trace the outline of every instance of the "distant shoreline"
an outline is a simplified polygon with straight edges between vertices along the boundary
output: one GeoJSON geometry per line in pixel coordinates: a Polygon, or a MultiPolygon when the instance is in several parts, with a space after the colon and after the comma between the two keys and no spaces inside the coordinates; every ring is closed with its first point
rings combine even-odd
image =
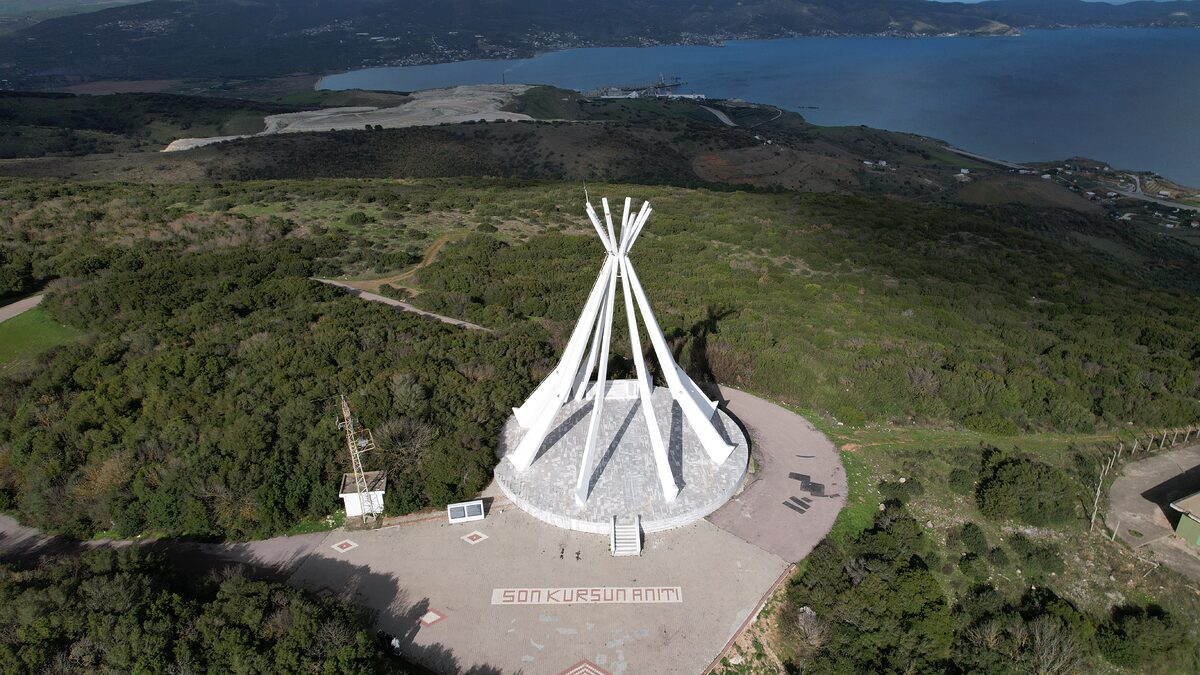
{"type": "Polygon", "coordinates": [[[1005,157],[1011,163],[1041,162],[1078,156],[1101,157],[1110,164],[1137,171],[1155,171],[1184,184],[1200,184],[1200,139],[1175,111],[1200,107],[1200,92],[1179,88],[1179,73],[1200,70],[1200,28],[1164,29],[1099,28],[1028,31],[1016,40],[974,40],[961,36],[930,41],[865,36],[724,41],[719,52],[700,45],[552,50],[533,58],[466,60],[437,65],[362,68],[323,76],[314,88],[410,91],[467,84],[513,83],[544,84],[580,91],[651,81],[661,75],[682,77],[686,84],[680,92],[757,102],[801,113],[822,126],[861,125],[937,138],[986,158],[1005,157]],[[1096,58],[1108,63],[1103,87],[1094,86],[1096,58]]]}

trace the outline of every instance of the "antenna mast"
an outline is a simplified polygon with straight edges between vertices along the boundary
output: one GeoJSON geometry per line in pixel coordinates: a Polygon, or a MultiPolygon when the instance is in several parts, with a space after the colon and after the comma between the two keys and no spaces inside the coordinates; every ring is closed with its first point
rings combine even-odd
{"type": "Polygon", "coordinates": [[[363,469],[360,455],[375,449],[375,444],[370,430],[358,427],[352,415],[348,398],[343,394],[339,394],[342,419],[337,425],[345,431],[347,446],[351,460],[353,474],[360,505],[361,517],[364,524],[369,524],[374,522],[376,518],[363,469]]]}

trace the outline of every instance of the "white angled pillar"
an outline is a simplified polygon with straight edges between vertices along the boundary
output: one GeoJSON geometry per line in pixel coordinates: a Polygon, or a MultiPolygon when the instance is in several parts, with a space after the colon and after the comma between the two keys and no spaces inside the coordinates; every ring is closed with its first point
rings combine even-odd
{"type": "Polygon", "coordinates": [[[642,351],[634,306],[629,286],[628,271],[629,263],[627,259],[622,259],[622,288],[630,338],[630,345],[635,365],[640,402],[647,426],[652,451],[659,480],[665,500],[671,502],[677,497],[679,489],[670,467],[668,454],[653,405],[649,374],[646,367],[642,351]]]}
{"type": "MultiPolygon", "coordinates": [[[[604,322],[604,331],[597,370],[597,379],[583,456],[580,465],[575,488],[575,499],[580,506],[586,503],[598,439],[598,433],[603,414],[603,409],[606,397],[606,386],[607,364],[609,358],[616,278],[617,278],[617,265],[608,265],[606,304],[602,318],[604,322]]],[[[611,260],[615,262],[618,256],[612,256],[611,260]]]]}
{"type": "Polygon", "coordinates": [[[713,412],[701,407],[685,386],[680,377],[678,367],[671,354],[664,337],[642,288],[632,264],[626,264],[625,268],[652,345],[674,399],[679,405],[712,461],[717,464],[722,464],[734,450],[734,446],[728,444],[717,431],[711,419],[713,412]]]}
{"type": "Polygon", "coordinates": [[[587,337],[599,315],[602,303],[608,291],[608,276],[615,273],[615,257],[609,256],[605,264],[565,350],[559,365],[537,389],[521,408],[513,410],[520,425],[529,429],[514,451],[509,454],[509,459],[519,471],[527,469],[532,463],[554,420],[570,392],[587,342],[587,337]]]}

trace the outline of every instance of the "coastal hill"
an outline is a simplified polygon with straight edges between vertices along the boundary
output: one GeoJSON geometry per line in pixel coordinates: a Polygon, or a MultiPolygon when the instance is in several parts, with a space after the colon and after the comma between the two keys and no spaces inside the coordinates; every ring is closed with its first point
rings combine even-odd
{"type": "Polygon", "coordinates": [[[881,34],[911,36],[954,34],[1003,35],[1036,26],[1195,26],[1200,20],[1195,2],[1144,2],[1122,5],[1066,0],[1047,2],[1000,0],[973,5],[912,0],[789,1],[785,0],[715,0],[682,8],[675,2],[618,0],[546,2],[542,1],[403,3],[368,0],[156,0],[144,3],[49,19],[0,38],[0,84],[16,89],[62,87],[103,80],[220,80],[230,78],[268,78],[298,74],[315,74],[360,67],[526,56],[542,51],[584,46],[675,44],[710,44],[729,39],[841,34],[881,34]]]}
{"type": "MultiPolygon", "coordinates": [[[[89,97],[15,93],[0,99],[0,193],[0,299],[45,295],[42,304],[0,324],[0,509],[26,525],[75,538],[251,539],[334,528],[345,459],[330,399],[344,392],[379,445],[364,457],[367,469],[388,471],[388,516],[474,498],[492,477],[500,426],[556,362],[603,252],[579,206],[584,193],[649,200],[657,210],[636,251],[655,314],[678,361],[697,381],[734,386],[801,412],[842,451],[847,502],[831,534],[776,590],[717,672],[1200,672],[1196,583],[1110,538],[1110,528],[1134,529],[1095,508],[1134,443],[1193,428],[1200,416],[1200,256],[1191,227],[1150,227],[1123,217],[1144,201],[1087,185],[1125,173],[1081,157],[1043,165],[1005,165],[925,137],[858,127],[823,127],[773,107],[730,101],[597,100],[551,87],[532,87],[504,102],[512,120],[391,128],[378,110],[353,129],[255,135],[178,152],[160,152],[174,138],[259,134],[266,117],[319,107],[403,108],[422,97],[375,92],[310,92],[269,103],[144,93],[89,97]],[[354,296],[317,279],[334,280],[492,329],[469,331],[354,296]]],[[[221,575],[193,574],[194,586],[167,596],[182,571],[134,560],[124,553],[27,568],[0,566],[0,636],[0,671],[39,671],[87,657],[93,669],[167,671],[173,663],[225,672],[273,654],[260,671],[386,672],[383,648],[349,606],[221,575]],[[358,635],[348,648],[301,663],[302,646],[358,635]]],[[[435,597],[412,577],[378,579],[404,586],[380,617],[415,625],[407,600],[435,597]]],[[[446,625],[467,639],[500,625],[460,607],[446,625]]],[[[588,565],[541,544],[530,549],[569,570],[588,565]]],[[[630,377],[634,366],[618,356],[609,363],[614,377],[630,377]]],[[[632,354],[628,334],[616,328],[614,352],[632,354]]],[[[694,611],[680,620],[712,623],[712,615],[694,611]]],[[[1164,189],[1136,173],[1142,193],[1164,189]]],[[[514,570],[524,560],[488,550],[514,570]]]]}

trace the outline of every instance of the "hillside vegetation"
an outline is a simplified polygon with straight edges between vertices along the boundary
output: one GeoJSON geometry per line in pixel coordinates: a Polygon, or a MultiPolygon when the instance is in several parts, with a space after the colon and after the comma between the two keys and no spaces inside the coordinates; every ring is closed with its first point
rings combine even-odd
{"type": "Polygon", "coordinates": [[[192,580],[171,570],[164,562],[133,547],[118,551],[106,549],[84,553],[79,559],[48,560],[31,571],[0,566],[0,629],[6,637],[0,641],[0,670],[15,672],[382,672],[389,670],[381,648],[362,625],[354,608],[342,602],[315,599],[302,592],[275,582],[254,581],[234,575],[218,580],[192,580]]]}
{"type": "MultiPolygon", "coordinates": [[[[403,511],[468,495],[487,481],[496,426],[544,368],[570,328],[602,252],[579,217],[576,187],[537,183],[429,181],[311,181],[163,187],[102,184],[10,182],[1,214],[9,278],[19,284],[61,278],[46,307],[52,317],[90,336],[47,355],[43,366],[18,369],[3,390],[3,498],[33,524],[82,535],[112,527],[127,535],[146,530],[242,537],[270,534],[332,509],[340,454],[325,399],[350,391],[365,420],[398,446],[390,467],[422,478],[396,481],[391,506],[403,511]],[[498,338],[465,333],[354,300],[306,278],[343,272],[382,275],[410,264],[432,234],[472,231],[415,276],[420,306],[502,330],[498,338]]],[[[591,191],[649,198],[657,211],[634,253],[659,316],[687,368],[701,378],[754,389],[851,427],[942,425],[993,435],[1185,424],[1198,418],[1195,298],[1155,289],[1077,249],[960,208],[911,205],[884,199],[593,185],[591,191]]]]}

